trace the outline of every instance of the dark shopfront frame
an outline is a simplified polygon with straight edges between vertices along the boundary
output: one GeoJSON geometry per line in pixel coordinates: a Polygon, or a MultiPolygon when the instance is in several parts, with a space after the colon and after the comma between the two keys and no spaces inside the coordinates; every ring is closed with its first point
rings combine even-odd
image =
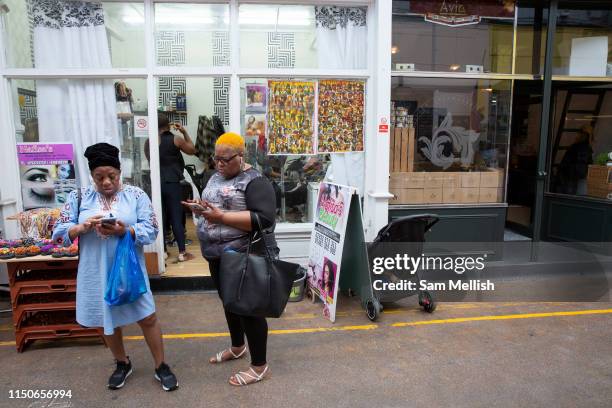
{"type": "MultiPolygon", "coordinates": [[[[543,96],[540,123],[540,137],[535,178],[536,191],[533,212],[533,220],[532,241],[592,242],[596,250],[611,253],[610,245],[604,244],[612,240],[612,202],[607,200],[565,195],[547,192],[547,188],[550,182],[550,170],[551,166],[550,153],[554,137],[551,124],[554,110],[553,101],[553,90],[555,82],[559,80],[593,82],[602,83],[602,78],[577,78],[553,76],[553,55],[557,22],[559,14],[559,0],[541,1],[542,8],[548,6],[548,17],[546,35],[545,57],[543,75],[534,74],[532,79],[543,81],[543,96]]],[[[441,220],[426,238],[431,242],[491,242],[490,260],[503,260],[502,246],[493,244],[503,242],[506,222],[507,203],[495,205],[477,205],[389,206],[389,221],[405,216],[426,212],[440,215],[441,220]]],[[[583,7],[601,8],[602,2],[586,1],[584,2],[563,2],[563,5],[576,5],[583,7]]],[[[533,262],[537,260],[536,245],[530,257],[533,262]]],[[[603,82],[612,84],[612,78],[606,78],[603,82]]]]}

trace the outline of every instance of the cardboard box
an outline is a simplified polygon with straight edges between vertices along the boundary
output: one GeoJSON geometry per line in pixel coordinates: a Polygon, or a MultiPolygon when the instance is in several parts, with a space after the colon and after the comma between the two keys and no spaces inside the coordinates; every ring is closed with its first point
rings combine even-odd
{"type": "Polygon", "coordinates": [[[480,177],[480,187],[491,188],[503,187],[504,177],[504,169],[493,169],[493,168],[485,172],[481,172],[480,177]]]}
{"type": "Polygon", "coordinates": [[[476,188],[480,187],[480,179],[481,173],[479,172],[466,172],[460,174],[461,180],[461,187],[464,188],[476,188]]]}
{"type": "Polygon", "coordinates": [[[404,188],[424,188],[425,174],[427,173],[419,172],[400,172],[396,173],[390,173],[390,189],[395,188],[403,189],[404,188]]]}
{"type": "Polygon", "coordinates": [[[608,199],[612,193],[612,166],[589,165],[587,180],[587,195],[593,197],[608,199]]]}
{"type": "Polygon", "coordinates": [[[402,193],[402,200],[404,204],[425,204],[424,195],[424,189],[404,189],[402,193]]]}
{"type": "Polygon", "coordinates": [[[389,204],[424,204],[423,194],[425,190],[421,189],[409,189],[401,188],[403,189],[391,190],[392,194],[394,194],[394,198],[390,199],[389,204]]]}
{"type": "Polygon", "coordinates": [[[446,204],[452,204],[459,203],[460,198],[459,195],[459,188],[445,187],[443,189],[443,203],[446,204]]]}
{"type": "Polygon", "coordinates": [[[612,184],[612,166],[589,165],[587,179],[587,183],[594,185],[600,184],[601,185],[612,184]]]}
{"type": "Polygon", "coordinates": [[[460,188],[459,190],[458,188],[459,194],[459,203],[478,203],[479,201],[479,188],[460,188]]]}
{"type": "Polygon", "coordinates": [[[443,201],[443,189],[441,188],[427,188],[423,189],[423,199],[425,203],[430,204],[435,204],[442,203],[443,201]]]}
{"type": "Polygon", "coordinates": [[[503,188],[495,188],[481,187],[479,190],[479,198],[478,203],[495,203],[502,202],[503,192],[503,188]]]}
{"type": "Polygon", "coordinates": [[[461,187],[461,173],[457,172],[446,172],[444,173],[443,174],[443,188],[445,189],[449,188],[454,189],[461,187]]]}
{"type": "Polygon", "coordinates": [[[425,175],[424,188],[428,189],[439,188],[441,189],[443,186],[445,177],[443,172],[424,172],[425,175]]]}

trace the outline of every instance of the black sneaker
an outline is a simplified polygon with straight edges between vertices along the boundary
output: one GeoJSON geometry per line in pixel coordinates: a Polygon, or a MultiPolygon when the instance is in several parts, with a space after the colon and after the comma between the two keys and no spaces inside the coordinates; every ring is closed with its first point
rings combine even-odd
{"type": "Polygon", "coordinates": [[[122,388],[125,384],[126,379],[132,374],[132,366],[131,362],[128,357],[128,363],[117,361],[116,364],[116,369],[110,377],[108,383],[108,389],[114,390],[122,388]]]}
{"type": "Polygon", "coordinates": [[[172,391],[178,389],[178,382],[176,376],[172,372],[169,367],[166,363],[162,363],[155,371],[155,379],[160,382],[164,391],[172,391]]]}

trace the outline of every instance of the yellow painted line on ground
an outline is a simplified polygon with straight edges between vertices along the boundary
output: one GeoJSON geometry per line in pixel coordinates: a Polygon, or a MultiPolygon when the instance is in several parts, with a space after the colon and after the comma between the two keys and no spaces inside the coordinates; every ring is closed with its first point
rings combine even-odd
{"type": "Polygon", "coordinates": [[[305,328],[299,329],[286,329],[270,330],[268,334],[290,334],[313,333],[323,332],[346,331],[352,331],[373,330],[377,329],[379,326],[375,324],[369,325],[348,326],[330,327],[305,328]]]}
{"type": "Polygon", "coordinates": [[[459,323],[477,321],[485,321],[504,320],[536,318],[570,316],[589,315],[602,314],[612,314],[612,309],[603,309],[601,310],[586,310],[574,311],[554,312],[542,313],[520,314],[500,315],[482,316],[444,319],[394,323],[390,326],[395,327],[400,327],[424,325],[442,324],[459,323]]]}
{"type": "MultiPolygon", "coordinates": [[[[612,309],[602,309],[600,310],[585,310],[539,313],[500,315],[482,316],[455,318],[394,323],[389,326],[394,327],[400,327],[425,325],[457,323],[477,321],[489,321],[533,318],[554,317],[592,315],[612,314],[612,309]]],[[[270,330],[268,334],[277,335],[314,333],[352,331],[366,331],[379,329],[379,325],[375,324],[361,325],[329,327],[300,328],[296,329],[280,329],[270,330]]],[[[212,332],[208,333],[199,333],[167,334],[163,335],[163,339],[189,339],[206,338],[229,337],[229,333],[225,332],[212,332]]],[[[125,336],[124,340],[144,340],[144,336],[125,336]]],[[[15,346],[15,341],[0,342],[0,346],[15,346]]]]}
{"type": "MultiPolygon", "coordinates": [[[[296,329],[283,329],[269,330],[269,335],[295,334],[328,332],[341,331],[352,331],[373,330],[378,328],[378,325],[373,324],[371,325],[349,326],[327,327],[304,328],[296,329]]],[[[163,339],[185,339],[206,338],[229,337],[229,333],[225,332],[197,333],[173,334],[164,334],[163,339]]],[[[125,336],[124,340],[144,340],[144,336],[125,336]]]]}
{"type": "MultiPolygon", "coordinates": [[[[210,333],[196,333],[174,334],[164,334],[162,339],[181,339],[204,338],[229,337],[229,332],[212,332],[210,333]]],[[[124,336],[124,339],[129,340],[144,340],[144,336],[124,336]]]]}

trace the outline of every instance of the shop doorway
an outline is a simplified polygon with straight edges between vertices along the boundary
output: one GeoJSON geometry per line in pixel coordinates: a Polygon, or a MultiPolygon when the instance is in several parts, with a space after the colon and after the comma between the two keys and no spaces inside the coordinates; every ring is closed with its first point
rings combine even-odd
{"type": "Polygon", "coordinates": [[[514,86],[513,109],[513,118],[511,130],[507,195],[508,208],[506,222],[505,241],[530,240],[533,236],[534,227],[533,223],[536,198],[536,182],[538,155],[539,151],[543,85],[542,81],[515,81],[514,86]]]}

